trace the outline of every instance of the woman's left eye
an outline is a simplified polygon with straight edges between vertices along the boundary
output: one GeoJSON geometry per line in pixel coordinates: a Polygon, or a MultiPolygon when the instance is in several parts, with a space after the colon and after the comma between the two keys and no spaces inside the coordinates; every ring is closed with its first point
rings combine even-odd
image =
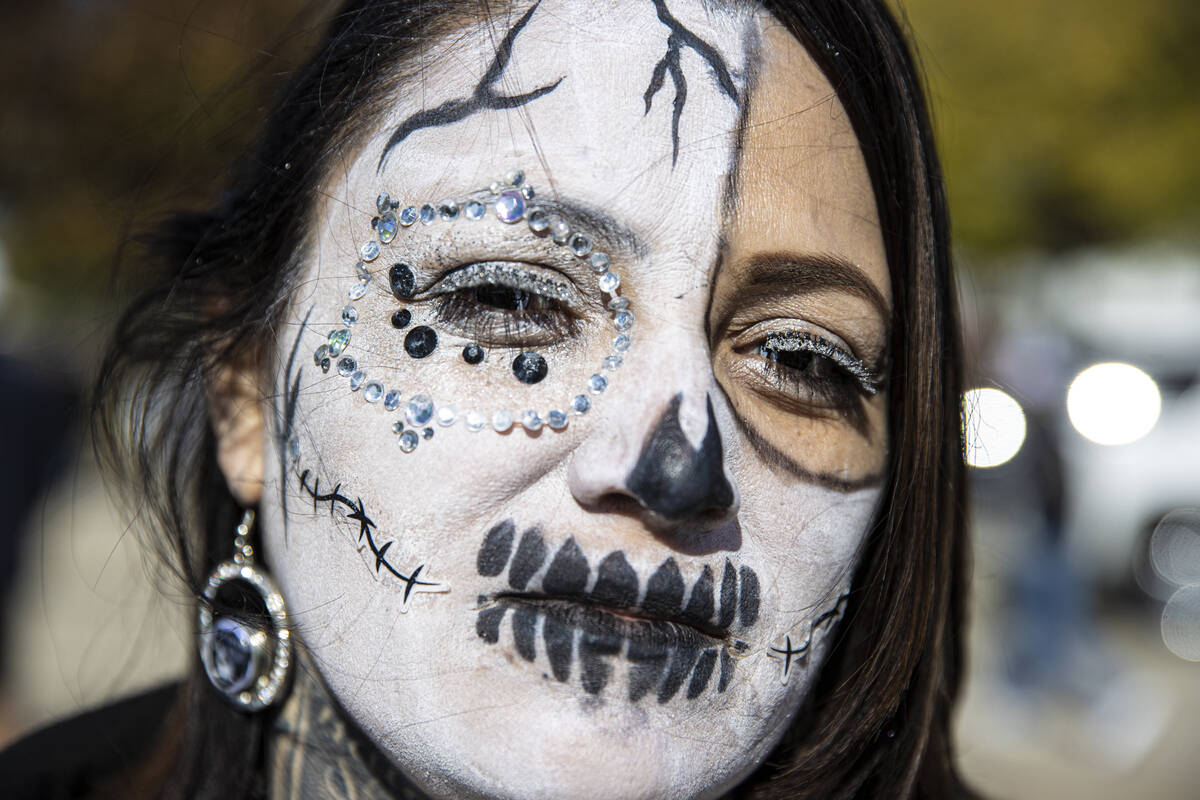
{"type": "Polygon", "coordinates": [[[430,290],[436,321],[457,333],[485,345],[519,347],[550,344],[578,335],[580,316],[571,305],[577,294],[567,281],[551,277],[543,271],[535,272],[512,264],[489,262],[482,264],[473,264],[448,275],[430,290]]]}
{"type": "Polygon", "coordinates": [[[875,395],[879,389],[879,379],[871,369],[847,350],[821,337],[808,332],[771,334],[757,345],[754,352],[765,361],[762,372],[775,383],[775,389],[790,398],[800,400],[809,405],[846,412],[853,409],[865,395],[875,395]]]}

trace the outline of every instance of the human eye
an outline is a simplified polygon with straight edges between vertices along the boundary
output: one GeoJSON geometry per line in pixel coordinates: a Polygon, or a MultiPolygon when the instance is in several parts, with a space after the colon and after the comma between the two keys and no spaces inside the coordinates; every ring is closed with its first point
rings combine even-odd
{"type": "Polygon", "coordinates": [[[583,316],[581,296],[570,280],[556,271],[533,264],[499,261],[483,261],[463,266],[444,276],[424,293],[432,303],[434,319],[449,330],[485,345],[511,347],[542,346],[577,337],[583,316]]]}
{"type": "Polygon", "coordinates": [[[774,330],[754,334],[740,349],[747,365],[746,371],[754,383],[753,388],[784,406],[798,406],[805,411],[832,411],[844,416],[858,409],[863,401],[879,392],[880,380],[878,374],[836,337],[811,330],[774,330]]]}

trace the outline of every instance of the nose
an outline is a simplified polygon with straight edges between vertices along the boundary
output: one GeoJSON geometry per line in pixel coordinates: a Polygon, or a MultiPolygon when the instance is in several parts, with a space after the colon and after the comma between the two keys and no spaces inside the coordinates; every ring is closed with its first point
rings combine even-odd
{"type": "Polygon", "coordinates": [[[602,435],[592,438],[575,453],[568,478],[574,496],[585,506],[594,507],[619,499],[632,500],[655,527],[684,527],[707,530],[731,519],[737,512],[737,494],[726,473],[723,443],[711,396],[706,391],[690,398],[679,391],[660,405],[656,416],[652,408],[642,405],[640,419],[616,424],[602,435]],[[684,429],[692,429],[692,438],[684,429]]]}

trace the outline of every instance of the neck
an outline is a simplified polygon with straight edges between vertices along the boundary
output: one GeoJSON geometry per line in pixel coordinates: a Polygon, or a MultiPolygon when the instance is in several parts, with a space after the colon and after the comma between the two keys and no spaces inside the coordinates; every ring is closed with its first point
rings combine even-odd
{"type": "Polygon", "coordinates": [[[347,722],[344,712],[332,699],[317,674],[311,660],[302,651],[297,653],[293,688],[273,727],[270,737],[268,756],[269,798],[273,800],[297,800],[316,797],[349,798],[356,800],[420,800],[424,797],[360,732],[347,722]]]}

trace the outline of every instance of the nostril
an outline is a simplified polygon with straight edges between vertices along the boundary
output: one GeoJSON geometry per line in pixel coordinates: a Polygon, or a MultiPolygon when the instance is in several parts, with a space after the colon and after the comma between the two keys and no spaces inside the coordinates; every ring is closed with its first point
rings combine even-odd
{"type": "Polygon", "coordinates": [[[692,447],[680,425],[679,412],[683,394],[676,394],[646,441],[636,463],[625,480],[625,485],[642,507],[671,522],[704,518],[718,523],[727,520],[736,510],[735,492],[725,474],[722,442],[715,418],[711,398],[707,398],[707,428],[699,449],[692,447]]]}

